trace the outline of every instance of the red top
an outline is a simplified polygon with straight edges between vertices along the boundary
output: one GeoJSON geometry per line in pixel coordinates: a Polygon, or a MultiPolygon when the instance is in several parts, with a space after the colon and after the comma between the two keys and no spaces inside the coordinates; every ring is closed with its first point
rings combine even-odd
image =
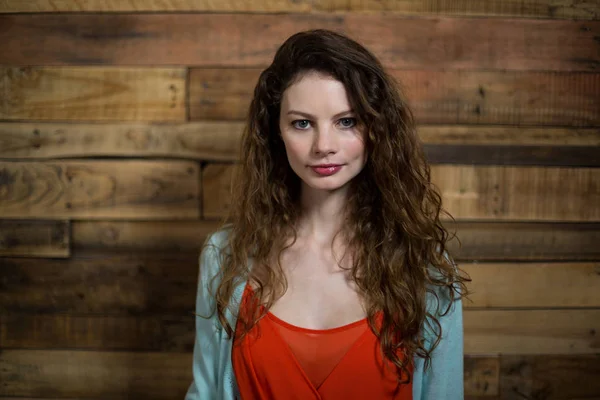
{"type": "MultiPolygon", "coordinates": [[[[234,343],[232,354],[232,362],[238,386],[242,399],[262,400],[281,399],[325,400],[346,399],[387,399],[408,400],[412,399],[412,384],[403,384],[398,389],[396,369],[392,363],[383,359],[377,339],[369,327],[366,319],[333,329],[323,330],[315,330],[302,328],[291,325],[268,312],[242,340],[234,343]]],[[[240,312],[248,316],[249,296],[253,289],[247,284],[242,301],[240,312]]]]}

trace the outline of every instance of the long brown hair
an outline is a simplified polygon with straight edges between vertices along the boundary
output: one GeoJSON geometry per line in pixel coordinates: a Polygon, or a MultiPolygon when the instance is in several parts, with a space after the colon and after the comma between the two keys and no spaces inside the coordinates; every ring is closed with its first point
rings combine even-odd
{"type": "MultiPolygon", "coordinates": [[[[219,320],[231,338],[234,330],[225,317],[234,289],[241,282],[249,280],[256,286],[254,304],[262,303],[267,311],[285,291],[287,283],[280,262],[282,252],[297,239],[296,225],[299,215],[300,180],[289,165],[279,130],[279,118],[282,95],[289,86],[308,72],[317,72],[334,78],[344,84],[353,110],[364,130],[367,161],[362,171],[351,181],[344,225],[341,232],[352,252],[350,273],[366,305],[370,327],[379,339],[383,355],[396,366],[400,382],[406,381],[413,354],[422,357],[428,366],[431,352],[441,338],[441,326],[437,318],[451,307],[434,315],[427,311],[427,294],[447,296],[450,300],[465,295],[467,278],[451,262],[446,254],[447,231],[440,223],[441,197],[430,182],[430,171],[417,136],[415,123],[407,102],[399,86],[384,70],[377,58],[361,45],[345,36],[326,30],[313,30],[292,35],[278,50],[271,65],[261,73],[255,88],[241,145],[241,161],[235,181],[231,207],[225,222],[231,223],[215,296],[219,320]],[[425,329],[431,329],[436,339],[432,346],[427,346],[422,334],[425,329]],[[374,323],[377,311],[384,313],[379,330],[374,323]]],[[[262,315],[256,306],[250,317],[241,322],[245,334],[262,315]]]]}

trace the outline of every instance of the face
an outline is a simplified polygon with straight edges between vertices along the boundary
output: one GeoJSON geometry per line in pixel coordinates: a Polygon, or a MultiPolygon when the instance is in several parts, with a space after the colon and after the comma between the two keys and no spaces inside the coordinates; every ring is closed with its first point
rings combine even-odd
{"type": "Polygon", "coordinates": [[[366,162],[365,148],[363,134],[349,103],[347,94],[343,84],[331,77],[316,73],[309,73],[287,88],[282,97],[279,126],[290,166],[303,182],[303,189],[309,188],[332,191],[344,188],[363,168],[366,162]]]}

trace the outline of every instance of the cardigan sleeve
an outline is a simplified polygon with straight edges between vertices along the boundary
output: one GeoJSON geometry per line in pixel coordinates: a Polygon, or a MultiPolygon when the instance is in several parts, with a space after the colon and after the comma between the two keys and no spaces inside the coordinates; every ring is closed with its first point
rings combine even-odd
{"type": "MultiPolygon", "coordinates": [[[[415,400],[459,400],[464,398],[463,365],[463,338],[462,305],[461,299],[454,299],[447,314],[437,316],[442,330],[442,337],[436,348],[431,352],[431,363],[428,369],[424,370],[424,363],[422,358],[417,358],[414,369],[420,372],[419,380],[415,378],[413,392],[415,400]]],[[[445,310],[443,301],[439,309],[445,310]]],[[[433,337],[428,342],[432,343],[433,337]]]]}
{"type": "Polygon", "coordinates": [[[223,354],[222,341],[227,335],[220,325],[217,316],[213,294],[218,284],[214,278],[219,272],[220,264],[215,234],[213,234],[207,240],[200,255],[198,284],[196,300],[196,331],[193,355],[193,363],[192,370],[193,380],[186,395],[185,400],[215,399],[220,397],[219,393],[223,390],[222,373],[224,363],[227,359],[227,354],[223,354]]]}

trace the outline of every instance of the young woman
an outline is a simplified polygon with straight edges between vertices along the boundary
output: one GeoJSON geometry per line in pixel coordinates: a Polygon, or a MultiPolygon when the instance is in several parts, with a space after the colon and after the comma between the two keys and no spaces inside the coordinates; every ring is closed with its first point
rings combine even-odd
{"type": "Polygon", "coordinates": [[[279,48],[271,65],[259,76],[242,142],[241,164],[227,226],[209,237],[200,258],[193,382],[185,399],[409,399],[456,400],[463,399],[462,308],[465,278],[446,256],[445,245],[448,235],[440,222],[441,198],[431,184],[429,172],[406,100],[378,60],[361,45],[342,35],[323,30],[296,33],[279,48]]]}

